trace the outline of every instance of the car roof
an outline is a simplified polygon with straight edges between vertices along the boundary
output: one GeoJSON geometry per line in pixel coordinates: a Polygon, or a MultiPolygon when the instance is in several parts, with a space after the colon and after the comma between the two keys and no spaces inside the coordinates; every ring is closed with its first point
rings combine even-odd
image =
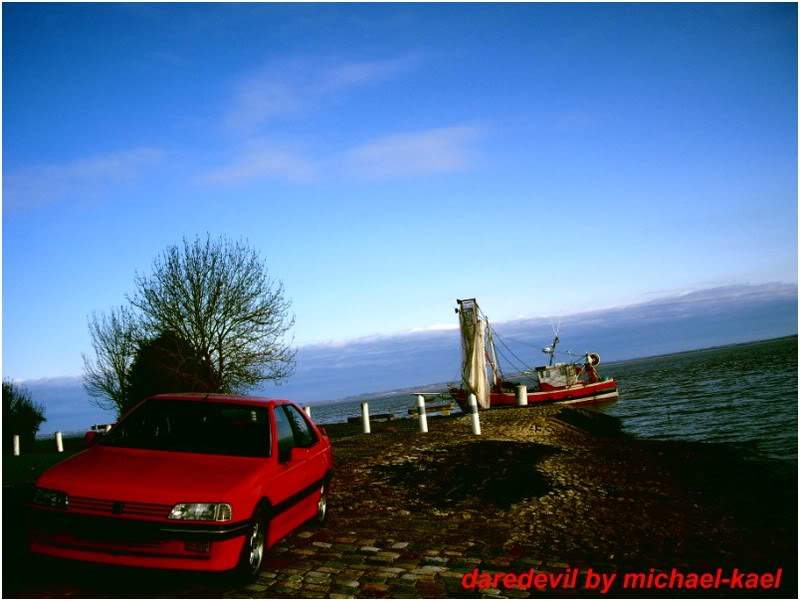
{"type": "Polygon", "coordinates": [[[201,402],[207,402],[225,404],[269,406],[284,404],[294,402],[287,400],[229,394],[207,393],[169,393],[167,394],[160,394],[148,397],[146,400],[175,400],[201,402]]]}

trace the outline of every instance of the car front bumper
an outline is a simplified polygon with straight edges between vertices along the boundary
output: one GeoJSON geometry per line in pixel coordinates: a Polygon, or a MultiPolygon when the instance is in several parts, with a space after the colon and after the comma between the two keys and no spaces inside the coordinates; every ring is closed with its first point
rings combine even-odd
{"type": "Polygon", "coordinates": [[[185,570],[222,571],[236,568],[245,539],[251,527],[250,522],[204,524],[139,520],[80,514],[64,511],[34,509],[29,512],[28,528],[31,552],[55,557],[109,564],[140,567],[185,570]]]}

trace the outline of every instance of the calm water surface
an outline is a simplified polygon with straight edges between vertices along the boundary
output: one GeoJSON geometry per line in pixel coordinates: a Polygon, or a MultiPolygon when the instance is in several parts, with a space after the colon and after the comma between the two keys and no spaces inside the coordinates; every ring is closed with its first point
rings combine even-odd
{"type": "MultiPolygon", "coordinates": [[[[638,437],[731,443],[752,454],[788,461],[797,461],[798,407],[797,336],[780,339],[622,362],[600,366],[602,375],[615,377],[620,387],[619,402],[595,409],[622,419],[624,430],[638,437]]],[[[324,424],[344,421],[349,417],[361,415],[360,400],[314,406],[312,410],[315,421],[324,424]]],[[[370,399],[370,414],[388,413],[407,418],[407,410],[416,404],[415,397],[406,394],[370,399]]]]}
{"type": "Polygon", "coordinates": [[[798,378],[797,363],[797,336],[780,339],[617,363],[606,366],[602,373],[620,381],[621,400],[603,411],[621,418],[625,430],[640,437],[733,443],[755,453],[778,459],[797,461],[798,378]]]}

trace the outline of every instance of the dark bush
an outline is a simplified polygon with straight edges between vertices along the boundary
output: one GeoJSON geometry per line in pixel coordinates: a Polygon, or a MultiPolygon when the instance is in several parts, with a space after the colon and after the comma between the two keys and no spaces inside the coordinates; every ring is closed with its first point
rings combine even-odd
{"type": "Polygon", "coordinates": [[[44,406],[34,402],[27,388],[10,380],[4,380],[2,384],[3,418],[3,438],[4,448],[10,452],[13,447],[13,434],[20,435],[21,444],[31,446],[41,425],[46,420],[44,406]]]}

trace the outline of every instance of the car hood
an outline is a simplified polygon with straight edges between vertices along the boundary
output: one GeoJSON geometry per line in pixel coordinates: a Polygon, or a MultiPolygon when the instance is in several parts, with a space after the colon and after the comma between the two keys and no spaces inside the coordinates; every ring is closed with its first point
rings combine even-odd
{"type": "Polygon", "coordinates": [[[155,503],[230,501],[239,490],[252,489],[258,479],[258,474],[268,459],[143,450],[96,445],[47,470],[37,481],[37,486],[66,492],[71,496],[155,503]]]}

